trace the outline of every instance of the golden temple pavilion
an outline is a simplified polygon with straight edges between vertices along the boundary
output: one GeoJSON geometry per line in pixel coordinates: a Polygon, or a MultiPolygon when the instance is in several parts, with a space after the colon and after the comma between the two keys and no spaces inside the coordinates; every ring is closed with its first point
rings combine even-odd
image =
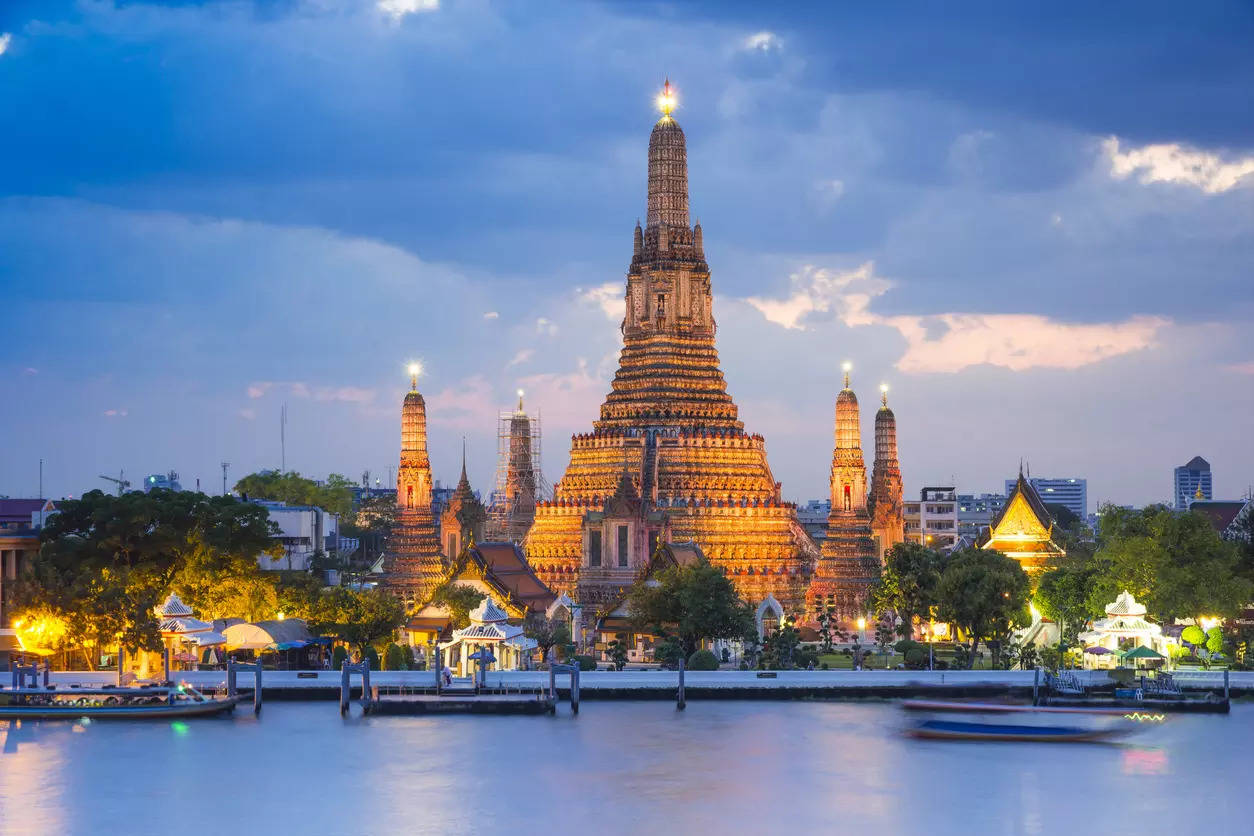
{"type": "Polygon", "coordinates": [[[1035,489],[1020,470],[1015,487],[1002,509],[976,541],[976,547],[995,550],[1016,560],[1030,575],[1046,569],[1051,560],[1065,556],[1065,551],[1054,538],[1054,520],[1035,489]]]}
{"type": "Polygon", "coordinates": [[[723,569],[744,598],[760,610],[803,612],[817,548],[797,522],[794,506],[783,501],[768,463],[763,436],[746,432],[718,364],[710,269],[705,259],[701,224],[690,225],[685,134],[671,114],[674,99],[668,82],[660,101],[664,113],[653,128],[648,147],[647,221],[634,229],[632,258],[627,273],[620,364],[591,432],[572,437],[569,465],[549,501],[539,503],[524,546],[530,563],[549,588],[566,593],[591,614],[616,602],[644,568],[658,543],[694,541],[712,564],[723,569]]]}

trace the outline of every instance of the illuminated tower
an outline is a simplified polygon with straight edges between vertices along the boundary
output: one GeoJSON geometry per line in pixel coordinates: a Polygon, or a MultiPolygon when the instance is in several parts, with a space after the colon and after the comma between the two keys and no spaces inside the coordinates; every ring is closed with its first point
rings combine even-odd
{"type": "Polygon", "coordinates": [[[834,447],[830,479],[831,509],[828,520],[828,532],[808,595],[811,615],[830,609],[843,619],[853,619],[864,613],[869,586],[875,577],[876,558],[867,505],[867,479],[861,445],[858,401],[850,386],[849,364],[844,365],[844,387],[838,395],[835,408],[834,447]]]}
{"type": "Polygon", "coordinates": [[[627,272],[620,363],[591,432],[572,437],[570,464],[555,488],[553,501],[540,503],[525,546],[529,560],[546,585],[575,597],[586,613],[616,601],[642,570],[659,542],[694,541],[713,565],[722,569],[761,616],[801,615],[816,548],[796,520],[795,507],[780,501],[780,491],[768,464],[763,436],[746,433],[721,371],[716,347],[710,270],[705,259],[701,225],[690,226],[685,134],[672,115],[676,99],[668,82],[658,102],[663,114],[653,127],[648,146],[646,227],[634,226],[632,258],[627,272]]]}
{"type": "Polygon", "coordinates": [[[440,530],[444,553],[446,568],[451,566],[457,559],[465,548],[473,543],[482,542],[484,538],[485,509],[472,489],[467,476],[465,442],[463,441],[462,467],[459,481],[440,518],[440,530]]]}
{"type": "Polygon", "coordinates": [[[397,476],[397,518],[385,563],[386,585],[394,590],[410,607],[424,603],[441,580],[444,567],[432,513],[432,483],[427,445],[425,402],[416,387],[420,367],[415,364],[410,367],[411,389],[403,400],[400,463],[397,476]]]}
{"type": "Polygon", "coordinates": [[[904,540],[903,497],[903,484],[898,460],[895,415],[887,405],[887,385],[881,385],[881,407],[877,412],[875,422],[875,456],[870,496],[868,504],[873,535],[876,542],[877,555],[881,562],[886,551],[904,540]]]}

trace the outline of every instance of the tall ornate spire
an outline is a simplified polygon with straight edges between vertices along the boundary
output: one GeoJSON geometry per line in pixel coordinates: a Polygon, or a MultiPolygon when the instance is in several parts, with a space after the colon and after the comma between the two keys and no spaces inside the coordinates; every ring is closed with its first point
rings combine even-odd
{"type": "Polygon", "coordinates": [[[882,407],[877,411],[875,422],[875,456],[870,497],[868,504],[871,517],[872,531],[876,540],[878,556],[882,559],[886,551],[904,540],[904,526],[903,485],[898,459],[895,415],[887,404],[888,385],[881,384],[882,407]]]}
{"type": "Polygon", "coordinates": [[[431,475],[427,444],[425,402],[416,385],[420,368],[415,364],[410,367],[411,389],[405,396],[402,407],[401,445],[400,464],[397,476],[397,496],[398,518],[389,547],[386,565],[388,586],[396,590],[409,606],[417,606],[425,602],[441,578],[443,567],[432,514],[431,475]]]}
{"type": "Polygon", "coordinates": [[[649,143],[648,157],[649,165],[648,182],[647,227],[652,229],[662,226],[681,228],[686,232],[689,226],[689,210],[686,147],[685,135],[679,125],[670,114],[675,104],[674,94],[668,79],[658,100],[664,114],[654,126],[649,143]]]}

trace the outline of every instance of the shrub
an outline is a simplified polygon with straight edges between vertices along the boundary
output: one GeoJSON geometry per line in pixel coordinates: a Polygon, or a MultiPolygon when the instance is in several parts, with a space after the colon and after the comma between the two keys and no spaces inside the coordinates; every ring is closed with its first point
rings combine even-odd
{"type": "Polygon", "coordinates": [[[332,659],[332,668],[336,670],[340,670],[348,655],[344,645],[338,645],[333,648],[331,659],[332,659]]]}
{"type": "Polygon", "coordinates": [[[575,655],[574,659],[577,663],[581,671],[596,671],[597,665],[595,658],[590,655],[575,655]]]}
{"type": "Polygon", "coordinates": [[[1207,639],[1206,633],[1198,625],[1191,625],[1184,628],[1181,635],[1181,639],[1190,645],[1197,646],[1201,646],[1205,644],[1207,639]]]}
{"type": "Polygon", "coordinates": [[[818,653],[814,650],[806,648],[799,648],[794,654],[793,659],[794,667],[801,669],[805,669],[812,665],[817,667],[819,659],[818,653]]]}
{"type": "Polygon", "coordinates": [[[904,660],[906,667],[913,669],[920,669],[926,667],[928,660],[928,654],[925,648],[917,646],[908,648],[904,654],[904,660]]]}
{"type": "Polygon", "coordinates": [[[825,671],[830,669],[829,668],[829,663],[825,662],[821,662],[820,669],[825,671]]]}
{"type": "Polygon", "coordinates": [[[380,670],[378,651],[372,646],[367,646],[363,652],[362,661],[369,661],[371,670],[380,670]]]}
{"type": "Polygon", "coordinates": [[[687,662],[687,669],[694,671],[711,671],[718,670],[719,664],[717,659],[713,653],[708,650],[701,649],[692,653],[687,662]]]}
{"type": "Polygon", "coordinates": [[[386,647],[383,660],[384,664],[384,669],[389,671],[406,670],[407,668],[404,651],[398,643],[389,643],[386,647]]]}

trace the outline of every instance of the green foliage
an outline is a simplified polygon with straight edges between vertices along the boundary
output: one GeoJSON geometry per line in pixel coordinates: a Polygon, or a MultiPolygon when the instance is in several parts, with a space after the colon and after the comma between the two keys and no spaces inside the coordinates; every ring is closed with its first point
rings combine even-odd
{"type": "Polygon", "coordinates": [[[927,649],[924,647],[910,647],[903,655],[903,661],[907,668],[916,669],[922,669],[927,667],[929,656],[927,649]]]}
{"type": "Polygon", "coordinates": [[[578,664],[580,671],[595,671],[598,666],[594,657],[590,655],[574,655],[574,661],[578,664]]]}
{"type": "Polygon", "coordinates": [[[405,652],[398,643],[392,642],[387,645],[383,659],[384,669],[390,671],[407,670],[408,668],[405,652]]]}
{"type": "Polygon", "coordinates": [[[995,551],[971,548],[955,552],[947,562],[938,589],[940,618],[962,629],[971,642],[968,668],[972,664],[979,641],[997,639],[1006,635],[1015,627],[1031,623],[1027,608],[1029,580],[1017,562],[995,551]]]}
{"type": "Polygon", "coordinates": [[[332,651],[331,660],[332,668],[336,670],[341,669],[342,665],[348,658],[348,653],[343,645],[336,645],[332,651]]]}
{"type": "Polygon", "coordinates": [[[926,619],[938,604],[940,578],[946,563],[945,556],[934,550],[915,543],[899,543],[885,553],[884,564],[879,577],[872,587],[871,602],[876,612],[882,614],[890,610],[896,613],[901,620],[898,630],[901,635],[909,636],[915,618],[926,619]]]}
{"type": "Polygon", "coordinates": [[[1043,616],[1060,624],[1064,638],[1070,644],[1075,644],[1081,628],[1088,620],[1101,614],[1103,610],[1094,608],[1089,590],[1096,574],[1093,568],[1068,564],[1051,570],[1041,576],[1034,599],[1043,616]]]}
{"type": "Polygon", "coordinates": [[[637,583],[629,592],[628,605],[632,620],[639,629],[660,636],[675,635],[681,643],[683,655],[690,655],[702,640],[741,638],[756,633],[751,607],[739,598],[732,584],[720,570],[705,563],[672,567],[657,573],[653,581],[637,583]]]}
{"type": "Polygon", "coordinates": [[[765,638],[758,666],[773,670],[788,670],[796,667],[800,644],[800,635],[791,618],[786,617],[776,631],[765,638]]]}
{"type": "Polygon", "coordinates": [[[352,513],[352,482],[339,474],[330,474],[322,485],[295,472],[280,473],[271,469],[247,475],[239,480],[233,488],[236,493],[254,499],[264,499],[284,502],[290,505],[313,505],[345,518],[352,513]]]}
{"type": "Polygon", "coordinates": [[[719,664],[717,658],[710,650],[700,649],[691,654],[687,661],[687,669],[694,671],[714,671],[719,669],[719,664]]]}
{"type": "Polygon", "coordinates": [[[363,648],[361,656],[361,661],[368,661],[371,670],[380,670],[379,657],[377,650],[372,646],[367,645],[363,648]]]}
{"type": "Polygon", "coordinates": [[[672,636],[667,636],[655,645],[653,655],[656,662],[668,668],[677,669],[679,660],[683,651],[679,640],[672,636]]]}
{"type": "Polygon", "coordinates": [[[524,635],[535,640],[542,659],[547,660],[551,648],[570,644],[572,639],[569,625],[564,620],[547,617],[544,612],[533,612],[528,615],[524,622],[524,635]]]}
{"type": "Polygon", "coordinates": [[[619,632],[609,644],[607,648],[610,661],[613,665],[616,671],[622,671],[629,659],[629,654],[627,644],[627,635],[619,632]]]}
{"type": "Polygon", "coordinates": [[[1205,646],[1208,651],[1213,654],[1223,653],[1225,645],[1225,639],[1221,629],[1216,626],[1207,631],[1205,646]]]}
{"type": "Polygon", "coordinates": [[[357,590],[344,587],[321,589],[315,583],[301,582],[286,589],[280,597],[286,607],[285,614],[303,619],[311,631],[320,635],[331,635],[360,648],[390,637],[404,623],[406,614],[403,604],[388,592],[380,589],[357,590]]]}
{"type": "Polygon", "coordinates": [[[1181,635],[1181,640],[1198,648],[1206,643],[1206,634],[1199,625],[1191,625],[1184,628],[1181,635]]]}
{"type": "Polygon", "coordinates": [[[485,597],[483,593],[470,587],[450,582],[438,588],[433,594],[431,603],[443,606],[449,610],[450,616],[450,626],[454,629],[463,629],[469,625],[469,614],[485,597]]]}
{"type": "Polygon", "coordinates": [[[1134,511],[1107,506],[1102,509],[1098,546],[1093,562],[1095,573],[1088,600],[1093,608],[1101,608],[1125,588],[1146,605],[1150,615],[1165,623],[1177,618],[1192,618],[1202,614],[1235,615],[1254,595],[1254,584],[1241,573],[1242,557],[1239,545],[1222,540],[1204,515],[1197,513],[1180,513],[1160,505],[1134,511]]]}
{"type": "Polygon", "coordinates": [[[271,582],[257,566],[257,556],[282,554],[266,510],[226,497],[211,497],[195,492],[160,490],[114,496],[97,490],[59,504],[60,513],[50,518],[41,532],[42,547],[19,588],[14,610],[39,609],[65,620],[67,647],[113,647],[119,639],[126,648],[156,650],[161,647],[152,610],[171,591],[178,591],[202,617],[254,614],[273,616],[271,582]]]}

